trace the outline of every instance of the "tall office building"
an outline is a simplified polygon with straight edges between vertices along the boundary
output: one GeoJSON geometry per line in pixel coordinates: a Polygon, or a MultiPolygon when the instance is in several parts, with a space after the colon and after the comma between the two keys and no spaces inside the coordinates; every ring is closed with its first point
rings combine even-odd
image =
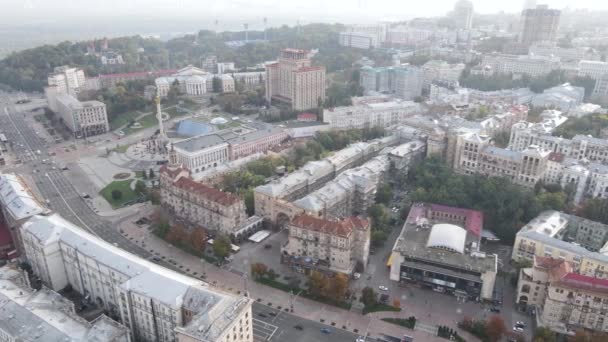
{"type": "Polygon", "coordinates": [[[472,26],[473,14],[473,5],[471,1],[465,0],[460,0],[455,4],[452,16],[456,25],[456,28],[461,29],[469,30],[472,26]]]}
{"type": "Polygon", "coordinates": [[[531,9],[525,9],[522,13],[522,23],[520,37],[519,41],[524,45],[528,46],[534,43],[539,42],[555,41],[560,19],[561,11],[553,9],[549,9],[547,5],[539,5],[535,8],[531,9]]]}
{"type": "Polygon", "coordinates": [[[325,67],[319,66],[312,66],[310,56],[310,52],[306,50],[290,49],[283,49],[277,62],[270,63],[266,65],[266,98],[268,102],[272,101],[286,103],[294,110],[304,110],[318,107],[320,101],[325,100],[325,67]]]}

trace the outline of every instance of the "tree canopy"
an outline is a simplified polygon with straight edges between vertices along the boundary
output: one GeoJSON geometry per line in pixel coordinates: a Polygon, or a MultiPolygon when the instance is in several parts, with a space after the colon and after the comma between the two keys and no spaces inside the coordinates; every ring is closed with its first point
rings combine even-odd
{"type": "Polygon", "coordinates": [[[514,184],[506,178],[458,175],[447,165],[437,157],[430,157],[409,172],[409,181],[415,189],[411,196],[413,201],[442,204],[456,207],[476,209],[484,212],[484,228],[492,231],[500,238],[508,243],[512,242],[518,229],[538,215],[541,211],[550,209],[561,210],[566,210],[568,206],[567,197],[564,191],[551,192],[542,186],[538,189],[538,193],[514,184]]]}

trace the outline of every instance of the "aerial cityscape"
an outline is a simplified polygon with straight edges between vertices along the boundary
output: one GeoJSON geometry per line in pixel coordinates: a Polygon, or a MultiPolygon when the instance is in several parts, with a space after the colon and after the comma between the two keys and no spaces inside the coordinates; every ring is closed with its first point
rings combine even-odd
{"type": "Polygon", "coordinates": [[[421,5],[392,5],[385,0],[296,3],[289,1],[105,1],[7,1],[0,22],[0,342],[273,342],[343,342],[478,341],[583,342],[608,341],[608,3],[591,0],[577,2],[528,0],[505,4],[476,0],[433,0],[421,5]],[[102,28],[114,14],[115,27],[102,28]]]}

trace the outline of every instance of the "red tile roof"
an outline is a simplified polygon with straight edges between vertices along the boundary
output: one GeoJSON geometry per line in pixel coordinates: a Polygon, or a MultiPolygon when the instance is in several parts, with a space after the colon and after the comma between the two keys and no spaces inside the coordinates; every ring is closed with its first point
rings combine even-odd
{"type": "Polygon", "coordinates": [[[467,209],[435,204],[430,204],[431,210],[435,211],[444,212],[450,214],[461,216],[465,216],[465,229],[469,232],[479,237],[483,228],[483,212],[471,209],[467,209]]]}
{"type": "Polygon", "coordinates": [[[237,196],[233,194],[225,192],[219,190],[201,183],[195,181],[190,178],[186,177],[182,177],[172,184],[179,188],[191,192],[202,195],[207,199],[214,202],[218,203],[222,205],[232,205],[239,202],[241,199],[237,196]]]}
{"type": "Polygon", "coordinates": [[[297,216],[291,221],[291,225],[306,229],[320,232],[332,235],[336,235],[342,237],[348,237],[354,229],[363,230],[369,230],[369,221],[358,217],[352,217],[339,221],[334,221],[315,217],[303,214],[297,216]]]}
{"type": "Polygon", "coordinates": [[[182,167],[172,168],[168,167],[165,163],[165,165],[162,165],[159,171],[160,173],[164,173],[168,175],[172,178],[174,178],[180,173],[183,171],[188,171],[188,170],[182,167]]]}
{"type": "Polygon", "coordinates": [[[602,279],[583,275],[575,273],[568,273],[557,282],[558,284],[574,288],[587,290],[605,293],[608,293],[608,279],[602,279]]]}

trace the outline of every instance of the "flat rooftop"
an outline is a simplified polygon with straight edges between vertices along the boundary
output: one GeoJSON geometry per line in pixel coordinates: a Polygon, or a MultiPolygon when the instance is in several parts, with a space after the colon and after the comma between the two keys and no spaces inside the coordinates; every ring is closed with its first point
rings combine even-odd
{"type": "MultiPolygon", "coordinates": [[[[401,232],[393,248],[393,252],[399,252],[402,256],[416,260],[429,262],[435,265],[435,267],[444,266],[454,269],[458,269],[482,273],[489,271],[496,271],[496,256],[483,253],[478,251],[480,236],[474,231],[466,230],[466,236],[464,240],[464,253],[448,250],[448,249],[428,247],[429,239],[433,230],[433,226],[445,224],[450,222],[437,220],[431,220],[429,212],[430,206],[423,203],[417,203],[412,206],[401,232]]],[[[451,243],[450,236],[445,236],[446,242],[451,243]]],[[[406,262],[411,262],[411,260],[406,260],[406,262]]]]}

